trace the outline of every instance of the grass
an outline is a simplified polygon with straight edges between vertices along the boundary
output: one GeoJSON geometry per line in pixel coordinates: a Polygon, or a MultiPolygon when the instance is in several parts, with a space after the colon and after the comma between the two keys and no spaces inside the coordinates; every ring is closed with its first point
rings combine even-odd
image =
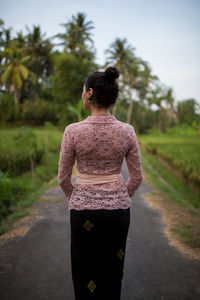
{"type": "MultiPolygon", "coordinates": [[[[10,229],[13,223],[17,220],[29,214],[27,208],[35,202],[38,201],[39,195],[45,191],[49,187],[58,185],[57,179],[58,167],[59,153],[63,132],[55,128],[48,128],[42,127],[37,129],[31,128],[36,135],[37,139],[37,144],[39,148],[45,147],[45,154],[40,164],[34,166],[33,173],[29,170],[24,172],[18,176],[10,177],[10,176],[6,179],[10,184],[6,185],[7,192],[4,187],[4,193],[11,196],[9,205],[9,214],[1,221],[0,230],[0,235],[1,235],[10,229]],[[53,177],[55,180],[51,182],[53,177]]],[[[11,148],[12,150],[13,138],[16,133],[17,129],[2,129],[0,132],[0,139],[1,143],[7,150],[7,154],[11,148]]]]}
{"type": "MultiPolygon", "coordinates": [[[[179,177],[174,174],[164,165],[160,162],[157,155],[148,153],[144,145],[140,144],[140,148],[142,159],[142,166],[145,173],[147,182],[154,188],[154,192],[151,194],[160,195],[163,199],[163,208],[165,205],[164,201],[171,201],[174,205],[172,210],[168,209],[167,213],[173,221],[170,225],[170,231],[177,235],[175,236],[184,243],[188,245],[192,248],[200,248],[200,205],[199,196],[193,188],[187,185],[183,179],[179,177]]],[[[140,142],[140,137],[138,137],[138,138],[140,142]]]]}
{"type": "MultiPolygon", "coordinates": [[[[175,169],[179,171],[182,176],[185,180],[185,181],[194,185],[197,189],[200,185],[200,136],[195,135],[193,136],[179,136],[167,134],[162,134],[158,136],[150,135],[140,135],[140,141],[146,150],[150,153],[159,155],[161,157],[175,169]]],[[[196,203],[196,205],[200,205],[200,203],[196,203]]]]}
{"type": "Polygon", "coordinates": [[[11,212],[8,216],[2,223],[0,227],[0,236],[11,228],[12,224],[17,220],[25,216],[29,215],[27,208],[39,200],[39,196],[47,189],[53,186],[58,186],[57,177],[58,161],[59,157],[59,153],[49,153],[49,159],[44,165],[40,165],[35,168],[34,173],[34,178],[33,180],[31,171],[27,172],[21,176],[16,177],[12,180],[14,180],[17,187],[22,186],[22,191],[24,186],[27,187],[24,193],[22,192],[19,196],[18,194],[15,204],[11,208],[11,212]],[[54,182],[51,178],[55,178],[54,182]]]}

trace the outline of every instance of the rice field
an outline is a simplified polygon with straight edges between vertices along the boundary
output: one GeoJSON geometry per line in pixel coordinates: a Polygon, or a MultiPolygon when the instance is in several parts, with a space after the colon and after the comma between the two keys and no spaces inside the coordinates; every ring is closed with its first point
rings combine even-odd
{"type": "Polygon", "coordinates": [[[174,168],[180,172],[185,180],[192,182],[196,186],[200,188],[200,136],[176,136],[164,134],[160,136],[144,135],[140,135],[140,141],[141,143],[149,153],[152,153],[160,156],[174,168]]]}

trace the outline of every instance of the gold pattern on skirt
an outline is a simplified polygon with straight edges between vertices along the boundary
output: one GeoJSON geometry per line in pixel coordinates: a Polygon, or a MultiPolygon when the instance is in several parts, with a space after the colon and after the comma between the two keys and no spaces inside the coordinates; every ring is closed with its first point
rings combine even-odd
{"type": "Polygon", "coordinates": [[[117,255],[118,255],[118,256],[120,259],[121,261],[125,253],[124,252],[121,248],[120,250],[117,255]]]}
{"type": "Polygon", "coordinates": [[[92,280],[91,280],[88,285],[87,285],[90,290],[90,292],[93,292],[96,287],[96,286],[92,280]]]}
{"type": "Polygon", "coordinates": [[[89,231],[90,231],[90,229],[94,226],[88,219],[84,224],[83,226],[89,231]]]}

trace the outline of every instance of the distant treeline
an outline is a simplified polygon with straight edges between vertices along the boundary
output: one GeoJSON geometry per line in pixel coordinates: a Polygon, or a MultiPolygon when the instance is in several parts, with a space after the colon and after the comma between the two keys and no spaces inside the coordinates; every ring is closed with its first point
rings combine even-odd
{"type": "Polygon", "coordinates": [[[120,92],[116,103],[112,108],[112,113],[121,120],[133,124],[139,133],[147,133],[152,128],[165,132],[167,128],[184,123],[198,130],[200,129],[200,116],[197,112],[200,104],[194,99],[185,99],[175,104],[173,89],[161,83],[158,77],[153,74],[148,62],[135,55],[136,48],[129,44],[126,38],[122,39],[116,38],[105,50],[105,64],[99,65],[96,61],[96,51],[92,37],[93,22],[87,20],[85,13],[79,12],[63,25],[65,31],[48,38],[42,32],[40,26],[33,26],[32,30],[26,26],[27,33],[17,32],[15,36],[12,35],[12,28],[6,28],[3,20],[0,20],[0,124],[6,126],[10,124],[21,124],[42,125],[48,121],[55,125],[61,126],[68,123],[79,121],[86,117],[90,113],[83,110],[81,97],[84,79],[92,72],[99,70],[103,70],[108,66],[114,66],[118,68],[121,76],[118,80],[120,87],[120,92]],[[58,50],[58,46],[62,46],[62,50],[58,50]]]}

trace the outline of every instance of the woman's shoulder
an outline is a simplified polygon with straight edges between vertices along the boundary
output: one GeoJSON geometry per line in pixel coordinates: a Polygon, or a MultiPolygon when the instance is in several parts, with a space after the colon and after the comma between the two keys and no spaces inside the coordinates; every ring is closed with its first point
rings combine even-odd
{"type": "Polygon", "coordinates": [[[66,126],[65,129],[71,130],[78,127],[79,126],[81,126],[83,124],[84,120],[83,121],[71,123],[66,126]]]}
{"type": "Polygon", "coordinates": [[[119,121],[121,125],[124,129],[125,130],[129,132],[135,132],[134,127],[135,126],[126,122],[120,121],[119,121]]]}
{"type": "MultiPolygon", "coordinates": [[[[119,133],[120,131],[127,132],[128,134],[132,134],[135,133],[134,126],[126,122],[121,121],[117,119],[116,118],[116,122],[112,123],[112,129],[116,128],[118,131],[119,133]]],[[[66,126],[65,129],[66,130],[69,132],[74,132],[74,133],[78,131],[78,132],[83,130],[87,128],[90,128],[90,123],[85,122],[85,120],[82,120],[82,121],[71,123],[66,126]]]]}

